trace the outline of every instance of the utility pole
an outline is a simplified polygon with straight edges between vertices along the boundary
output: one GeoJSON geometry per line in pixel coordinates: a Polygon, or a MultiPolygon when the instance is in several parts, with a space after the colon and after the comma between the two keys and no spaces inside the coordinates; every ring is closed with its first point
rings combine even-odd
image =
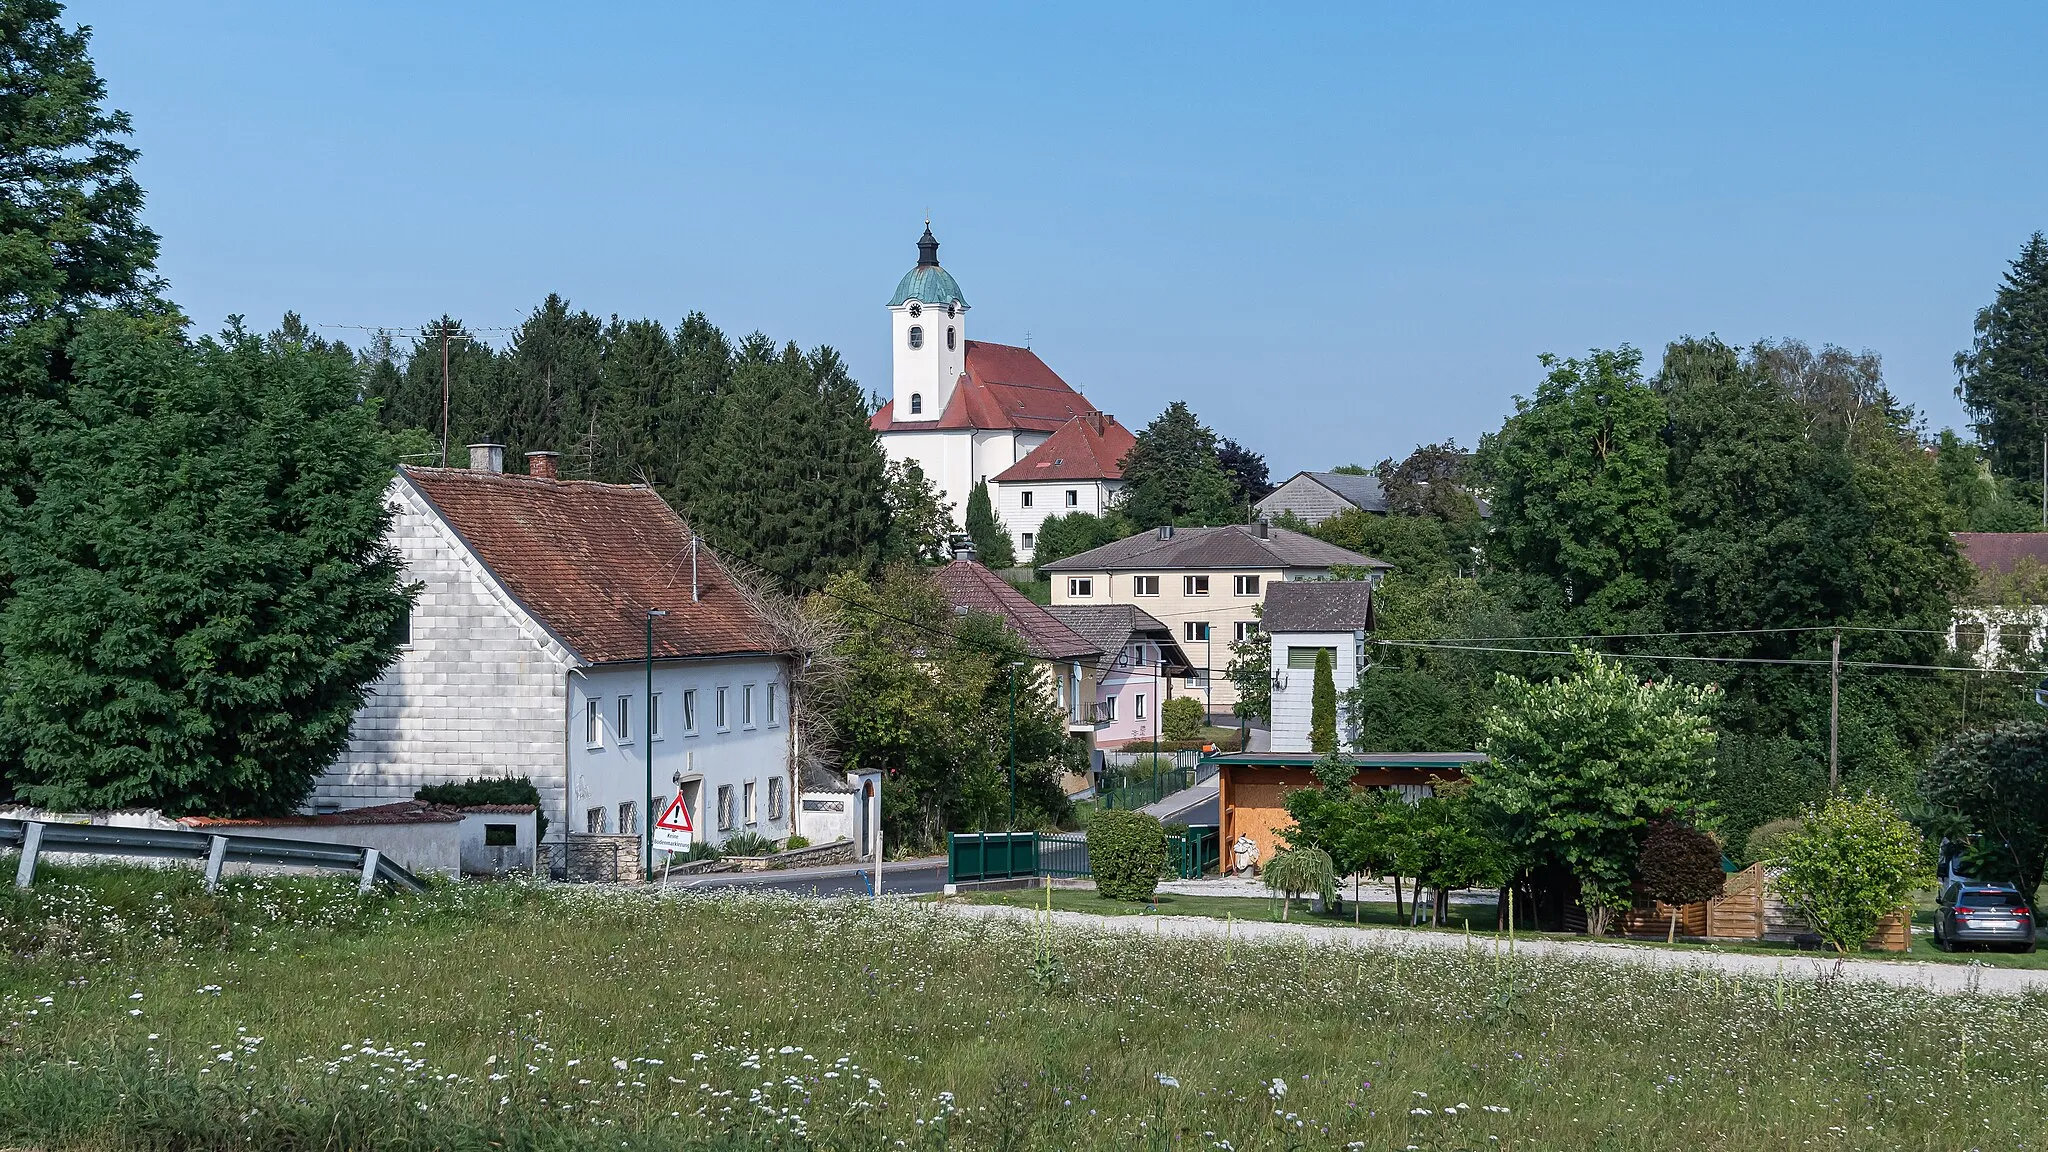
{"type": "Polygon", "coordinates": [[[645,659],[646,693],[642,736],[645,752],[644,838],[642,856],[646,882],[652,883],[654,876],[652,860],[654,826],[659,814],[654,811],[653,786],[654,742],[653,738],[656,719],[654,709],[653,628],[656,617],[665,617],[668,613],[664,610],[648,608],[645,615],[645,659]]]}
{"type": "Polygon", "coordinates": [[[1832,638],[1830,668],[1831,672],[1831,690],[1829,768],[1830,793],[1837,791],[1839,786],[1838,753],[1839,721],[1839,685],[1841,638],[1840,630],[1836,629],[1832,638]]]}
{"type": "Polygon", "coordinates": [[[449,435],[449,408],[450,386],[449,352],[448,345],[449,335],[448,326],[445,320],[440,326],[442,370],[442,421],[440,455],[440,466],[446,469],[449,435]]]}

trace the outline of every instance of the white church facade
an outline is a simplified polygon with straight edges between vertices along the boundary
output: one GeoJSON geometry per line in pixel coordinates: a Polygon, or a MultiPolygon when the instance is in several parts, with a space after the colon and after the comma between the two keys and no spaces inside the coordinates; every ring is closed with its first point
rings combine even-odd
{"type": "Polygon", "coordinates": [[[975,484],[988,480],[998,515],[1009,529],[1021,560],[1030,554],[1036,529],[1045,516],[1079,510],[1099,512],[1121,487],[1120,458],[1132,438],[1027,348],[967,339],[968,305],[955,279],[937,262],[938,243],[927,226],[919,241],[919,262],[902,277],[890,302],[893,371],[890,397],[870,421],[889,460],[915,462],[951,507],[956,527],[964,528],[967,501],[975,484]],[[1035,455],[1084,440],[1091,448],[1085,460],[1035,455]],[[1118,458],[1103,461],[1105,444],[1118,458]]]}

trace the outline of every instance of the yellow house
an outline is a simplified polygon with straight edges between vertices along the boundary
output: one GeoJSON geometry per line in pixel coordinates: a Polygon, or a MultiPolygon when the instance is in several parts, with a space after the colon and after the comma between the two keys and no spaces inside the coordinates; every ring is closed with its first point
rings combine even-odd
{"type": "Polygon", "coordinates": [[[1275,582],[1328,579],[1336,568],[1365,569],[1376,579],[1392,566],[1301,533],[1260,523],[1194,528],[1161,527],[1047,565],[1053,606],[1132,604],[1168,626],[1197,672],[1187,685],[1187,693],[1203,700],[1211,719],[1227,716],[1239,697],[1224,673],[1230,662],[1232,644],[1257,631],[1257,611],[1267,586],[1275,582]]]}

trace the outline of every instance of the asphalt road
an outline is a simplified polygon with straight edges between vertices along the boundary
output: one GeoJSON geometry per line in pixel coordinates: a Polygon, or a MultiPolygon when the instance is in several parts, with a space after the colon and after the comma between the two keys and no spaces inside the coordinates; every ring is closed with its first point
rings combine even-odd
{"type": "MultiPolygon", "coordinates": [[[[747,873],[717,873],[669,881],[669,888],[696,890],[738,889],[750,891],[777,891],[809,896],[855,896],[869,894],[871,865],[843,865],[796,870],[747,873]]],[[[944,857],[887,863],[883,870],[883,895],[918,895],[942,892],[947,873],[944,857]]]]}

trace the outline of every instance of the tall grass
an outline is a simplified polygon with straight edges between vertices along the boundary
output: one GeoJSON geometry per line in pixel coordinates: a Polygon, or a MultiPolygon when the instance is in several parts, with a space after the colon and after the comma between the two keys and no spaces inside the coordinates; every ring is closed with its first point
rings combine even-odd
{"type": "Polygon", "coordinates": [[[1929,996],[1838,981],[1746,980],[1580,962],[1090,935],[957,918],[927,907],[725,896],[662,897],[514,884],[444,886],[423,897],[357,897],[345,880],[235,880],[214,898],[174,873],[64,872],[0,905],[0,932],[13,956],[0,974],[0,1146],[84,1148],[480,1148],[1499,1149],[2035,1149],[2048,1122],[2048,1000],[1929,996]]]}

